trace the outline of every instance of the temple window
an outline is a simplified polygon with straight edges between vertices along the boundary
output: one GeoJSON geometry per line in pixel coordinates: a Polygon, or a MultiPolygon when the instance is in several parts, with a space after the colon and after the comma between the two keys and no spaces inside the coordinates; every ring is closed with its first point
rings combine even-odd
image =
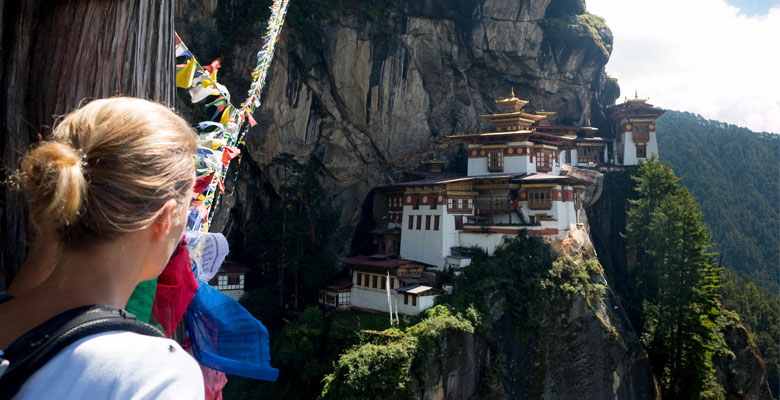
{"type": "Polygon", "coordinates": [[[548,172],[552,170],[552,164],[554,156],[552,150],[548,149],[536,149],[536,167],[537,171],[542,172],[548,172]]]}
{"type": "Polygon", "coordinates": [[[421,230],[422,222],[422,217],[421,215],[417,215],[417,221],[416,228],[417,230],[421,230]]]}
{"type": "Polygon", "coordinates": [[[408,218],[408,229],[411,230],[413,229],[413,225],[414,217],[410,215],[408,218]]]}
{"type": "Polygon", "coordinates": [[[632,137],[634,142],[649,142],[649,124],[639,124],[635,123],[633,126],[633,135],[632,137]]]}
{"type": "Polygon", "coordinates": [[[426,230],[430,230],[431,228],[431,217],[430,215],[426,215],[425,231],[426,230]]]}
{"type": "Polygon", "coordinates": [[[438,231],[439,229],[440,216],[436,215],[435,217],[434,215],[434,230],[438,231]]]}
{"type": "Polygon", "coordinates": [[[577,148],[578,162],[583,164],[588,163],[592,163],[597,164],[601,162],[602,152],[602,147],[598,146],[580,146],[577,148]]]}
{"type": "Polygon", "coordinates": [[[497,149],[495,150],[490,150],[488,153],[488,160],[487,158],[488,166],[488,172],[503,172],[504,168],[503,157],[503,149],[497,149]]]}
{"type": "Polygon", "coordinates": [[[463,220],[462,216],[458,215],[456,215],[452,218],[454,218],[455,228],[457,230],[462,230],[463,228],[463,220]]]}
{"type": "Polygon", "coordinates": [[[358,286],[362,286],[362,273],[357,273],[357,280],[356,285],[358,286]]]}
{"type": "Polygon", "coordinates": [[[545,190],[529,190],[528,195],[528,204],[530,209],[535,210],[548,210],[552,208],[552,192],[550,188],[545,190]]]}
{"type": "Polygon", "coordinates": [[[642,145],[643,146],[637,145],[636,148],[636,157],[639,158],[646,158],[646,146],[642,145]]]}

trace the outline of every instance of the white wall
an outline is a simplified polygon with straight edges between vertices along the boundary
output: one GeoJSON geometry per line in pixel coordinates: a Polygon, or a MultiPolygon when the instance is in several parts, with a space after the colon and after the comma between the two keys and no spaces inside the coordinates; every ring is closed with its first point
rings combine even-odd
{"type": "Polygon", "coordinates": [[[648,159],[649,158],[653,155],[659,155],[659,159],[661,157],[660,156],[658,152],[657,137],[655,131],[651,131],[649,134],[650,140],[648,143],[646,152],[647,154],[648,159]]]}
{"type": "Polygon", "coordinates": [[[468,176],[472,176],[483,175],[489,174],[487,167],[487,157],[481,157],[477,158],[468,158],[468,167],[467,172],[468,176]]]}
{"type": "MultiPolygon", "coordinates": [[[[356,307],[375,310],[377,311],[388,312],[387,295],[385,290],[376,290],[360,287],[353,286],[351,289],[351,305],[356,307]]],[[[391,288],[391,297],[395,291],[391,288]]]]}
{"type": "Polygon", "coordinates": [[[636,148],[635,144],[633,140],[633,131],[628,131],[622,135],[624,137],[623,148],[623,165],[638,165],[638,160],[636,156],[636,148]]]}
{"type": "Polygon", "coordinates": [[[446,256],[449,255],[450,247],[456,244],[457,239],[454,234],[454,221],[448,213],[446,204],[440,205],[435,210],[431,210],[429,205],[420,205],[416,210],[410,205],[403,206],[403,213],[400,256],[403,258],[430,264],[442,269],[446,262],[446,256]],[[440,218],[438,230],[434,230],[434,218],[437,214],[440,218]],[[426,216],[431,216],[430,230],[425,229],[426,216]],[[414,217],[413,229],[409,230],[408,223],[409,216],[414,217]],[[417,230],[417,215],[421,215],[421,229],[417,230]]]}

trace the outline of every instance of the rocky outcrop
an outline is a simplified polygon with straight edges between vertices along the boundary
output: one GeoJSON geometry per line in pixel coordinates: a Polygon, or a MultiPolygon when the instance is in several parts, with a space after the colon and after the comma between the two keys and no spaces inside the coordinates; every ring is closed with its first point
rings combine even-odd
{"type": "MultiPolygon", "coordinates": [[[[598,123],[604,119],[602,108],[617,97],[617,87],[607,79],[603,69],[611,50],[612,35],[601,21],[585,13],[584,2],[573,0],[534,1],[486,0],[427,0],[368,3],[335,2],[324,14],[315,17],[291,8],[256,118],[258,125],[249,130],[244,160],[262,167],[280,152],[293,153],[300,161],[313,160],[323,171],[323,184],[332,196],[335,208],[341,211],[341,226],[354,226],[359,218],[360,205],[372,186],[396,180],[401,170],[412,167],[429,154],[453,150],[444,136],[488,128],[477,115],[495,111],[494,99],[507,95],[512,86],[517,96],[531,100],[531,108],[557,111],[558,123],[598,123]]],[[[263,23],[257,21],[243,25],[246,30],[230,38],[218,26],[245,21],[252,2],[238,1],[223,4],[210,1],[182,0],[176,27],[182,37],[205,63],[221,51],[203,37],[217,43],[232,40],[236,45],[223,54],[223,78],[239,102],[247,81],[243,78],[253,66],[263,23]],[[214,24],[214,14],[220,14],[220,24],[214,24]]],[[[278,178],[267,174],[239,178],[265,180],[271,189],[279,186],[278,178]]],[[[251,204],[257,193],[240,192],[232,204],[251,204]]]]}
{"type": "MultiPolygon", "coordinates": [[[[515,318],[503,293],[495,293],[492,297],[492,315],[494,319],[487,341],[478,335],[463,333],[449,335],[436,356],[426,370],[431,371],[425,391],[418,398],[437,400],[448,399],[659,399],[660,395],[651,366],[639,341],[599,267],[590,276],[590,284],[569,297],[546,298],[540,324],[533,327],[515,318]]],[[[555,248],[561,249],[563,257],[580,255],[595,256],[586,236],[582,240],[567,239],[555,248]]]]}
{"type": "Polygon", "coordinates": [[[721,331],[728,347],[727,351],[717,352],[713,357],[713,366],[716,371],[717,381],[722,385],[728,400],[744,399],[759,400],[769,400],[773,398],[767,378],[765,365],[757,347],[750,338],[749,333],[741,323],[735,321],[723,327],[721,331]]]}

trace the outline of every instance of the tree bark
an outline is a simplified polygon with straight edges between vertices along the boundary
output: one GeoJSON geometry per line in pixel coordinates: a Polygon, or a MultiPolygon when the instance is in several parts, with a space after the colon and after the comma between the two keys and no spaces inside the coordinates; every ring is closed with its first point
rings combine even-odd
{"type": "MultiPolygon", "coordinates": [[[[3,182],[18,166],[19,160],[29,146],[49,134],[57,116],[68,113],[89,99],[125,95],[155,100],[170,106],[174,105],[174,0],[18,0],[3,2],[0,6],[0,79],[5,89],[0,97],[0,164],[3,182]]],[[[4,270],[0,277],[0,291],[4,291],[25,258],[29,231],[24,200],[19,193],[5,185],[0,185],[0,264],[4,270]]]]}

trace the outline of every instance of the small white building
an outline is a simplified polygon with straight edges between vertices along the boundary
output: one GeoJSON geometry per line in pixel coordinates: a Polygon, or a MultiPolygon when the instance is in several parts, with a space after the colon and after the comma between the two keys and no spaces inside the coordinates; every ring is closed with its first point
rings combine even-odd
{"type": "Polygon", "coordinates": [[[221,267],[218,273],[209,281],[209,285],[211,285],[235,300],[238,301],[245,291],[245,274],[250,271],[248,268],[242,265],[225,263],[221,267]]]}
{"type": "Polygon", "coordinates": [[[393,310],[397,309],[399,314],[416,315],[433,306],[435,297],[444,292],[434,287],[433,279],[426,278],[423,273],[425,265],[421,263],[392,256],[378,254],[370,256],[353,256],[340,261],[352,270],[352,279],[350,291],[350,299],[352,307],[389,313],[388,296],[389,291],[393,310]]]}
{"type": "Polygon", "coordinates": [[[351,304],[351,294],[352,282],[348,280],[333,283],[320,290],[319,293],[318,303],[324,306],[344,310],[350,308],[351,304]]]}

